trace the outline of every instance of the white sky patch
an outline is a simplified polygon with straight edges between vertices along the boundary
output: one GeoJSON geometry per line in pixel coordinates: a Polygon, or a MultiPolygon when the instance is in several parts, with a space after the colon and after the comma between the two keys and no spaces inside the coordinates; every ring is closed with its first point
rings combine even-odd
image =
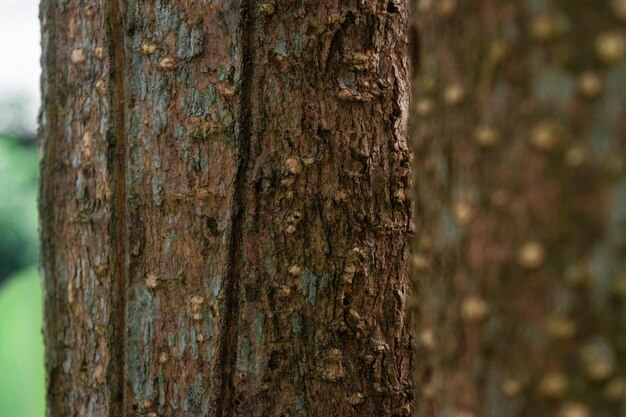
{"type": "Polygon", "coordinates": [[[40,28],[38,14],[38,0],[0,0],[0,131],[34,132],[36,128],[36,119],[40,100],[39,96],[40,58],[40,28]]]}

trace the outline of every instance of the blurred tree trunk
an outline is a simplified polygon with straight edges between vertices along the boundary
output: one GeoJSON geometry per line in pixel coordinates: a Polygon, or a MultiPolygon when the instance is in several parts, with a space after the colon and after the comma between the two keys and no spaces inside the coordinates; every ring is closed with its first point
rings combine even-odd
{"type": "Polygon", "coordinates": [[[412,144],[415,150],[416,237],[414,258],[418,314],[416,358],[417,416],[550,416],[575,417],[623,415],[626,392],[626,178],[624,154],[626,150],[626,120],[625,1],[493,1],[415,0],[415,22],[422,52],[414,83],[412,144]]]}
{"type": "Polygon", "coordinates": [[[410,327],[403,309],[410,284],[408,242],[412,207],[407,198],[411,164],[406,138],[409,92],[406,47],[407,4],[401,1],[278,1],[232,0],[218,2],[156,1],[43,0],[41,8],[44,54],[40,212],[45,303],[49,416],[390,416],[410,413],[410,327]]]}

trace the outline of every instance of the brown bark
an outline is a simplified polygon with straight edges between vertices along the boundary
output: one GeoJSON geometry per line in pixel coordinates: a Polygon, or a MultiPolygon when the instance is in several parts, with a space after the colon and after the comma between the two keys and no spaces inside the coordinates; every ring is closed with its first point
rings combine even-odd
{"type": "Polygon", "coordinates": [[[206,3],[183,1],[42,1],[44,57],[40,210],[45,301],[49,416],[403,416],[410,412],[409,324],[403,309],[409,287],[408,237],[412,211],[407,195],[410,157],[406,142],[408,77],[405,53],[407,5],[400,1],[280,1],[232,0],[206,3]]]}
{"type": "Polygon", "coordinates": [[[422,50],[420,67],[414,81],[412,146],[415,150],[416,237],[414,258],[418,316],[416,358],[416,416],[623,416],[626,396],[625,279],[626,173],[624,169],[626,98],[625,26],[626,2],[619,0],[598,2],[565,0],[539,1],[424,1],[415,1],[415,20],[422,50]]]}

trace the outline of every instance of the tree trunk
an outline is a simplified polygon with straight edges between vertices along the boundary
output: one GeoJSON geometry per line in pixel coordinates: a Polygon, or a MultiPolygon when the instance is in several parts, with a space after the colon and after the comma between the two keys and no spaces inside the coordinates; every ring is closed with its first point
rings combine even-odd
{"type": "Polygon", "coordinates": [[[40,211],[45,302],[49,416],[390,416],[410,413],[410,324],[403,310],[410,284],[408,245],[412,207],[407,198],[411,161],[405,133],[408,116],[407,4],[402,1],[189,1],[43,0],[41,11],[44,56],[40,211]]]}
{"type": "Polygon", "coordinates": [[[559,0],[543,1],[415,1],[415,20],[423,55],[415,77],[412,110],[415,118],[412,141],[417,157],[415,167],[416,206],[415,277],[418,284],[416,304],[418,311],[416,416],[547,416],[578,417],[623,415],[626,395],[626,229],[626,177],[624,158],[626,139],[626,79],[625,42],[626,2],[617,0],[599,2],[559,0]]]}

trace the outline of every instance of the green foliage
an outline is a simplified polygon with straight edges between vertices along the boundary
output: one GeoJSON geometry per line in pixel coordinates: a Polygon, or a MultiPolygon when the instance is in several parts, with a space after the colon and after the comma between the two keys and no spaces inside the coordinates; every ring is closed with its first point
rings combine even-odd
{"type": "Polygon", "coordinates": [[[8,136],[0,135],[0,283],[7,275],[24,268],[37,262],[37,217],[36,206],[37,184],[37,149],[25,148],[8,136]]]}
{"type": "Polygon", "coordinates": [[[24,147],[11,137],[0,135],[0,417],[43,417],[45,407],[44,356],[43,339],[41,334],[42,318],[41,285],[36,268],[32,266],[37,263],[37,217],[36,206],[37,184],[37,151],[33,148],[24,147]],[[23,271],[6,279],[16,271],[23,271]]]}
{"type": "Polygon", "coordinates": [[[0,417],[43,417],[45,396],[44,355],[43,339],[41,331],[42,325],[41,286],[36,268],[31,267],[10,278],[4,286],[0,287],[0,417]]]}

